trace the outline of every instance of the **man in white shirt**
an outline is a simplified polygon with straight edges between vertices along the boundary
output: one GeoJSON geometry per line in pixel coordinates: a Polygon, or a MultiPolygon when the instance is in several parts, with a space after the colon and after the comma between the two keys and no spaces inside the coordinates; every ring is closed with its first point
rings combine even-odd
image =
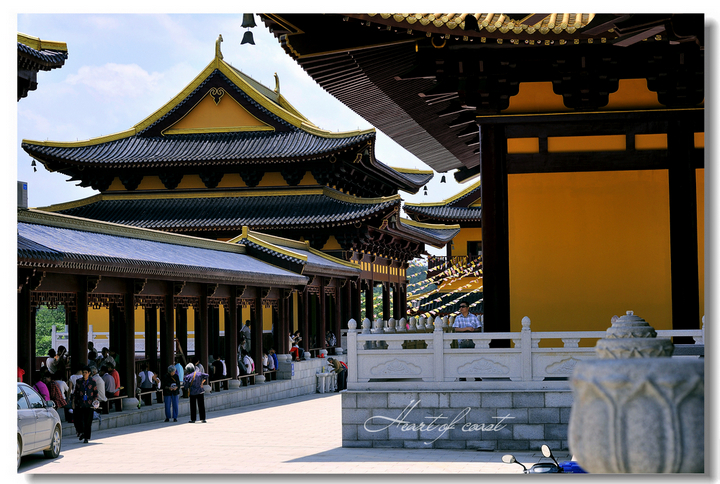
{"type": "MultiPolygon", "coordinates": [[[[459,306],[460,310],[460,315],[456,316],[453,326],[455,332],[476,332],[482,328],[482,324],[475,315],[469,313],[469,306],[466,301],[462,301],[459,306]]],[[[474,348],[474,343],[469,339],[462,339],[457,341],[460,348],[474,348]]]]}
{"type": "Polygon", "coordinates": [[[98,393],[98,399],[102,402],[106,401],[107,399],[105,392],[105,383],[102,377],[98,373],[97,367],[93,366],[89,368],[91,368],[91,378],[96,382],[98,393]]]}

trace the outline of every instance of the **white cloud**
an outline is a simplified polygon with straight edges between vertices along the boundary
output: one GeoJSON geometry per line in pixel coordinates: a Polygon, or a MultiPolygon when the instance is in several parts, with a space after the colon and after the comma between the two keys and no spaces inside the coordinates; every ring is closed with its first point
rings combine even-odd
{"type": "Polygon", "coordinates": [[[135,98],[156,90],[159,83],[163,79],[163,74],[157,72],[149,73],[136,64],[121,64],[109,63],[102,66],[84,66],[79,69],[77,74],[68,76],[66,82],[72,85],[83,85],[88,87],[94,92],[102,96],[125,97],[135,98]]]}

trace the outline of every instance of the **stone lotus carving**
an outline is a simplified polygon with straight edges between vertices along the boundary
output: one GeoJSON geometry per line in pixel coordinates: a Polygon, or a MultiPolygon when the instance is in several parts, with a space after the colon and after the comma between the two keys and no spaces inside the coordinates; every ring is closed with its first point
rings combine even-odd
{"type": "Polygon", "coordinates": [[[580,362],[577,358],[570,357],[554,363],[546,367],[545,372],[548,374],[564,374],[568,375],[572,373],[576,366],[580,362]]]}
{"type": "Polygon", "coordinates": [[[574,399],[568,431],[569,446],[583,468],[592,473],[659,473],[704,472],[704,366],[702,360],[681,360],[666,358],[642,358],[633,360],[631,365],[628,360],[604,360],[597,363],[583,362],[578,365],[573,376],[574,399]]]}
{"type": "Polygon", "coordinates": [[[480,373],[491,374],[496,374],[500,375],[509,373],[509,369],[508,367],[497,362],[492,361],[485,358],[480,358],[458,367],[458,374],[463,375],[471,375],[480,373]]]}
{"type": "Polygon", "coordinates": [[[590,473],[667,473],[704,471],[704,360],[688,360],[671,358],[673,346],[670,340],[657,338],[655,330],[629,310],[626,316],[614,318],[605,338],[596,343],[596,353],[600,359],[577,363],[572,377],[573,401],[568,429],[568,443],[579,464],[590,473]]]}
{"type": "Polygon", "coordinates": [[[370,369],[370,374],[377,377],[398,376],[416,376],[421,374],[422,370],[421,368],[408,362],[397,359],[394,359],[381,364],[370,369]]]}

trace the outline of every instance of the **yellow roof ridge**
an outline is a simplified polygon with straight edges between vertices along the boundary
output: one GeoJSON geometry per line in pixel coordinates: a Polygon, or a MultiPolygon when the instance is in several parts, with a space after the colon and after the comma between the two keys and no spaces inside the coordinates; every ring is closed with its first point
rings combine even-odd
{"type": "Polygon", "coordinates": [[[357,204],[373,204],[402,199],[399,194],[385,197],[369,198],[362,198],[340,192],[329,187],[316,186],[316,187],[299,188],[291,187],[283,189],[252,190],[244,188],[208,192],[204,191],[176,191],[130,192],[124,191],[99,193],[89,197],[73,201],[60,203],[44,207],[37,207],[38,210],[53,212],[67,210],[106,200],[169,199],[192,198],[217,198],[238,196],[247,197],[293,196],[302,195],[323,195],[341,201],[357,204]]]}
{"type": "Polygon", "coordinates": [[[265,240],[257,235],[263,235],[249,230],[248,226],[243,226],[242,231],[240,235],[226,242],[232,244],[238,244],[243,240],[247,240],[257,245],[259,245],[275,252],[307,262],[307,256],[293,252],[278,246],[268,241],[265,240]]]}
{"type": "Polygon", "coordinates": [[[45,40],[19,32],[17,34],[17,42],[39,51],[40,50],[54,50],[67,52],[67,44],[64,42],[45,40]]]}
{"type": "Polygon", "coordinates": [[[62,228],[85,231],[90,231],[124,237],[129,237],[158,242],[245,254],[246,250],[244,246],[240,246],[223,241],[216,240],[152,229],[90,219],[38,209],[19,209],[17,213],[18,222],[37,223],[62,228]]]}
{"type": "Polygon", "coordinates": [[[414,174],[434,174],[434,170],[424,170],[412,168],[398,167],[387,165],[391,168],[396,171],[401,173],[414,174]]]}
{"type": "Polygon", "coordinates": [[[468,187],[454,195],[444,200],[437,202],[408,203],[406,201],[405,205],[422,207],[429,206],[441,206],[450,204],[456,200],[461,198],[477,188],[481,185],[481,180],[477,181],[468,187]]]}
{"type": "Polygon", "coordinates": [[[402,200],[400,194],[390,195],[392,196],[369,198],[360,198],[349,194],[343,193],[329,187],[323,187],[324,195],[333,198],[337,200],[360,204],[373,204],[396,200],[402,200]]]}
{"type": "Polygon", "coordinates": [[[449,225],[445,224],[435,224],[422,222],[418,222],[413,220],[404,218],[405,217],[400,217],[400,220],[403,224],[411,226],[420,228],[437,229],[459,229],[462,227],[458,224],[449,225]]]}
{"type": "MultiPolygon", "coordinates": [[[[357,269],[357,265],[345,261],[337,258],[311,247],[309,241],[299,241],[254,231],[248,230],[246,235],[262,240],[264,240],[270,244],[285,246],[291,249],[305,250],[315,255],[330,261],[350,268],[357,269]]],[[[242,239],[244,235],[241,235],[232,240],[234,241],[238,241],[242,239]]]]}
{"type": "MultiPolygon", "coordinates": [[[[254,87],[247,79],[262,86],[262,84],[227,63],[221,57],[217,56],[182,90],[157,110],[127,130],[112,134],[74,142],[23,140],[23,143],[45,146],[62,147],[82,147],[114,141],[135,135],[144,130],[163,117],[184,100],[217,69],[227,77],[256,102],[268,111],[292,125],[311,134],[327,138],[343,138],[376,132],[374,128],[342,132],[333,132],[319,128],[297,111],[282,95],[278,93],[278,103],[274,102],[254,87]]],[[[211,130],[207,132],[215,132],[211,130]]]]}

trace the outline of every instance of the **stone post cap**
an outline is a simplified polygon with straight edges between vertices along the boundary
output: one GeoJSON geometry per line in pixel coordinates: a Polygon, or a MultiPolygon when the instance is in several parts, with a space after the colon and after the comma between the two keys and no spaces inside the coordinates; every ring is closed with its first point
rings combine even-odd
{"type": "Polygon", "coordinates": [[[656,357],[671,357],[675,348],[670,339],[658,338],[655,329],[643,319],[637,316],[631,311],[627,311],[626,315],[618,318],[613,318],[612,326],[606,331],[606,337],[597,341],[595,349],[599,358],[604,359],[639,358],[656,357]]]}
{"type": "Polygon", "coordinates": [[[348,329],[352,330],[356,330],[357,328],[357,323],[354,319],[350,319],[348,322],[348,329]]]}

